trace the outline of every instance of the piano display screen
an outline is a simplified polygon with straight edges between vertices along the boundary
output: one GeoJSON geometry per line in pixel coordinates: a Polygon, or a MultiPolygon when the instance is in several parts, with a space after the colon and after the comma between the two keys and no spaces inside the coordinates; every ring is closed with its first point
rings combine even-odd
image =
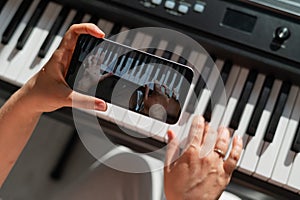
{"type": "Polygon", "coordinates": [[[66,80],[70,87],[79,92],[98,97],[115,106],[119,106],[124,108],[170,124],[175,124],[178,120],[187,97],[194,74],[192,69],[186,66],[124,45],[105,39],[100,39],[87,35],[81,35],[78,40],[73,55],[66,78],[66,80]]]}

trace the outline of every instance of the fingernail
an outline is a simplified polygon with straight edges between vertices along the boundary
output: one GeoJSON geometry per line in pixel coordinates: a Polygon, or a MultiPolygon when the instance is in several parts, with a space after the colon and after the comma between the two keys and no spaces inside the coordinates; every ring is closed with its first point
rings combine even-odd
{"type": "Polygon", "coordinates": [[[104,111],[108,110],[107,109],[107,104],[105,102],[99,101],[100,102],[96,102],[95,105],[95,110],[104,111]]]}
{"type": "Polygon", "coordinates": [[[171,130],[168,130],[167,133],[167,141],[169,142],[173,139],[173,135],[171,130]]]}
{"type": "Polygon", "coordinates": [[[99,29],[96,25],[95,30],[97,33],[98,34],[103,36],[104,38],[105,34],[101,29],[99,29]]]}

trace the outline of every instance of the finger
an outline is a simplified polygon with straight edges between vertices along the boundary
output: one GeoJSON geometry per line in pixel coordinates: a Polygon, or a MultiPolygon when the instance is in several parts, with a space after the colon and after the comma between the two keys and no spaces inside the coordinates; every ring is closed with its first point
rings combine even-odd
{"type": "Polygon", "coordinates": [[[232,173],[235,168],[237,163],[240,158],[240,157],[242,150],[243,143],[241,138],[239,136],[235,136],[233,139],[232,149],[231,150],[229,156],[224,162],[224,168],[225,172],[229,175],[232,173]]]}
{"type": "Polygon", "coordinates": [[[107,78],[112,76],[113,74],[114,73],[111,72],[107,73],[101,76],[99,80],[100,81],[101,81],[107,78]]]}
{"type": "Polygon", "coordinates": [[[163,86],[165,90],[165,94],[169,97],[170,97],[170,92],[171,94],[169,87],[168,89],[167,85],[163,84],[163,86]]]}
{"type": "Polygon", "coordinates": [[[85,95],[77,92],[76,91],[72,91],[70,95],[69,101],[66,106],[85,109],[92,109],[101,111],[105,111],[107,110],[107,106],[105,101],[92,96],[85,95]]]}
{"type": "Polygon", "coordinates": [[[99,38],[103,38],[105,35],[95,24],[89,23],[82,23],[80,24],[75,24],[70,27],[63,38],[61,43],[60,44],[58,49],[60,49],[62,48],[66,50],[71,50],[72,52],[76,44],[78,38],[80,34],[89,34],[95,37],[99,38]]]}
{"type": "Polygon", "coordinates": [[[149,89],[148,85],[145,85],[145,95],[144,100],[148,100],[149,94],[149,89]]]}
{"type": "Polygon", "coordinates": [[[154,91],[155,91],[160,94],[162,94],[161,86],[157,80],[155,80],[154,85],[154,91]]]}
{"type": "Polygon", "coordinates": [[[179,154],[179,144],[174,132],[172,130],[168,130],[167,132],[168,138],[168,142],[165,161],[165,167],[166,165],[168,169],[170,169],[173,162],[178,158],[179,154]]]}
{"type": "Polygon", "coordinates": [[[195,115],[197,116],[194,116],[190,129],[188,139],[190,145],[200,146],[200,145],[202,142],[203,135],[205,127],[205,121],[203,117],[199,115],[195,115]]]}
{"type": "Polygon", "coordinates": [[[175,90],[174,88],[173,90],[172,97],[176,100],[177,100],[177,96],[178,96],[176,91],[175,90]]]}
{"type": "Polygon", "coordinates": [[[217,142],[216,140],[215,148],[216,150],[220,150],[219,155],[222,157],[224,157],[226,152],[227,152],[230,140],[230,133],[228,129],[226,128],[219,128],[218,133],[217,142]]]}

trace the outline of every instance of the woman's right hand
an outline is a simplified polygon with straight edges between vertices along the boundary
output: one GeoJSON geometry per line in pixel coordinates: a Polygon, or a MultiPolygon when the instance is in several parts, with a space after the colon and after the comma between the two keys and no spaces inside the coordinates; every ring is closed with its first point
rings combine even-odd
{"type": "Polygon", "coordinates": [[[179,151],[179,145],[174,133],[172,131],[168,131],[169,142],[166,157],[164,172],[164,182],[165,194],[168,200],[213,200],[218,199],[222,192],[230,181],[232,173],[235,168],[240,156],[242,149],[242,140],[238,137],[234,137],[231,151],[227,159],[224,161],[224,156],[221,152],[225,153],[228,149],[230,138],[229,130],[225,128],[220,128],[218,131],[218,135],[214,150],[204,157],[199,157],[199,153],[204,143],[206,137],[209,132],[209,128],[207,124],[205,124],[204,118],[200,116],[196,116],[192,123],[189,134],[190,145],[184,153],[179,157],[178,153],[179,151]]]}

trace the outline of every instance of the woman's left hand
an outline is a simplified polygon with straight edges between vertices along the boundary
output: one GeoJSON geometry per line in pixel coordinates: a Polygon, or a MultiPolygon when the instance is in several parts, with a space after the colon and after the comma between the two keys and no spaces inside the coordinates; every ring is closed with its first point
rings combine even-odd
{"type": "Polygon", "coordinates": [[[55,51],[50,59],[40,71],[34,76],[20,89],[23,97],[23,102],[31,106],[31,110],[38,112],[50,112],[65,106],[70,107],[93,109],[104,111],[106,110],[106,104],[103,100],[90,96],[84,95],[72,90],[65,81],[65,77],[68,69],[77,40],[80,34],[89,34],[98,38],[104,37],[104,34],[96,25],[88,23],[84,23],[80,24],[72,25],[65,34],[57,50],[55,51]]]}

